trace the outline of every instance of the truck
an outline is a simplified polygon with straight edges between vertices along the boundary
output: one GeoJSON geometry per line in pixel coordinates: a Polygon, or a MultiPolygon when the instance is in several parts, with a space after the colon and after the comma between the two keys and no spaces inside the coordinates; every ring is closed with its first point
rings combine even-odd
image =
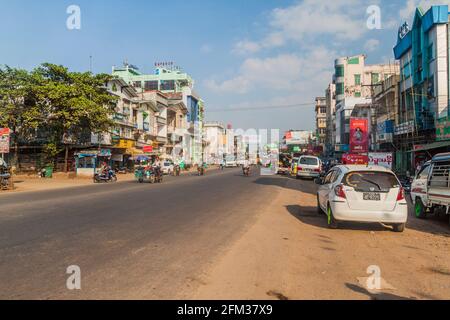
{"type": "Polygon", "coordinates": [[[431,161],[425,163],[415,176],[411,185],[411,198],[414,205],[415,213],[416,217],[422,219],[426,218],[428,214],[435,213],[439,211],[443,212],[448,215],[450,214],[450,153],[442,153],[434,156],[431,161]]]}

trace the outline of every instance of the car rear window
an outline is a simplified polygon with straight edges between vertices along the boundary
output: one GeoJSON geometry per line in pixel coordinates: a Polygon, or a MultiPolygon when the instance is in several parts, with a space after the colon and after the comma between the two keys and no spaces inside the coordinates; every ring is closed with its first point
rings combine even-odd
{"type": "Polygon", "coordinates": [[[388,192],[390,189],[399,187],[399,183],[395,175],[387,172],[358,171],[350,172],[345,175],[343,179],[343,184],[346,186],[353,187],[357,191],[372,192],[370,191],[388,192]]]}
{"type": "Polygon", "coordinates": [[[300,157],[299,163],[303,165],[318,165],[318,160],[317,158],[307,157],[302,157],[301,159],[300,157]]]}

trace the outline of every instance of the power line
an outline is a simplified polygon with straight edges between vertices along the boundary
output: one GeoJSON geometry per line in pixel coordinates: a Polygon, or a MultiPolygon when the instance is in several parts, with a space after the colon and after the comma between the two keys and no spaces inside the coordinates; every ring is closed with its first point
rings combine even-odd
{"type": "Polygon", "coordinates": [[[315,106],[315,103],[301,103],[289,105],[273,105],[269,106],[251,107],[230,108],[207,109],[207,112],[232,112],[237,111],[235,112],[244,111],[260,110],[277,109],[294,108],[310,106],[311,107],[315,106]]]}

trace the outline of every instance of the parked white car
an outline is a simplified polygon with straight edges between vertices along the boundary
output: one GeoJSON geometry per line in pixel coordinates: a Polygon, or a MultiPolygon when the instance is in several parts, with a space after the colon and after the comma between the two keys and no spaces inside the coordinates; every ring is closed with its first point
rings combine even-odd
{"type": "Polygon", "coordinates": [[[382,223],[392,225],[395,232],[403,232],[407,221],[408,211],[407,203],[403,189],[396,175],[390,170],[384,167],[378,166],[348,165],[339,165],[332,168],[323,179],[318,178],[314,181],[320,185],[317,193],[318,213],[326,212],[328,219],[328,226],[334,229],[338,227],[338,223],[343,221],[366,222],[382,223]]]}
{"type": "Polygon", "coordinates": [[[297,177],[298,179],[304,177],[315,178],[320,176],[322,167],[322,162],[318,157],[312,156],[302,156],[298,159],[297,170],[297,177]]]}
{"type": "Polygon", "coordinates": [[[424,164],[415,177],[411,185],[411,198],[414,204],[416,218],[425,218],[428,213],[432,213],[436,209],[443,209],[448,214],[450,214],[450,153],[445,153],[434,156],[432,160],[424,164]]]}
{"type": "Polygon", "coordinates": [[[173,162],[165,160],[162,165],[162,167],[161,169],[163,174],[167,174],[169,175],[173,173],[174,171],[174,166],[173,162]]]}

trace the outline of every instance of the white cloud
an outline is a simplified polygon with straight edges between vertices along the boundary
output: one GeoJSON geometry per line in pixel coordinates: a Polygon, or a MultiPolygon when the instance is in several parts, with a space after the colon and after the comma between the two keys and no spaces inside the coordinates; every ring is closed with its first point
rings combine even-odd
{"type": "Polygon", "coordinates": [[[380,43],[380,41],[376,39],[370,39],[366,41],[364,45],[364,49],[368,52],[370,52],[374,51],[379,47],[380,43]]]}
{"type": "Polygon", "coordinates": [[[417,7],[421,7],[424,11],[426,11],[433,5],[437,5],[450,4],[450,0],[407,0],[405,5],[403,9],[400,10],[399,14],[401,19],[407,20],[411,20],[412,19],[417,7]]]}
{"type": "Polygon", "coordinates": [[[280,54],[274,57],[264,58],[248,58],[241,65],[237,76],[227,80],[221,81],[210,79],[204,82],[209,89],[219,93],[224,93],[231,92],[243,94],[253,90],[267,90],[288,92],[304,90],[307,94],[321,86],[325,86],[326,82],[331,80],[332,73],[330,68],[337,53],[324,47],[305,49],[303,56],[292,54],[280,54]]]}
{"type": "Polygon", "coordinates": [[[361,38],[368,30],[366,24],[366,12],[367,4],[364,4],[357,0],[322,1],[310,0],[304,0],[303,2],[284,8],[277,8],[273,10],[270,15],[269,30],[266,36],[258,41],[251,41],[247,40],[239,41],[235,44],[232,52],[236,54],[253,54],[265,48],[271,48],[284,46],[289,42],[299,43],[303,44],[307,41],[312,42],[323,36],[331,36],[339,42],[343,40],[356,40],[361,38]]]}

